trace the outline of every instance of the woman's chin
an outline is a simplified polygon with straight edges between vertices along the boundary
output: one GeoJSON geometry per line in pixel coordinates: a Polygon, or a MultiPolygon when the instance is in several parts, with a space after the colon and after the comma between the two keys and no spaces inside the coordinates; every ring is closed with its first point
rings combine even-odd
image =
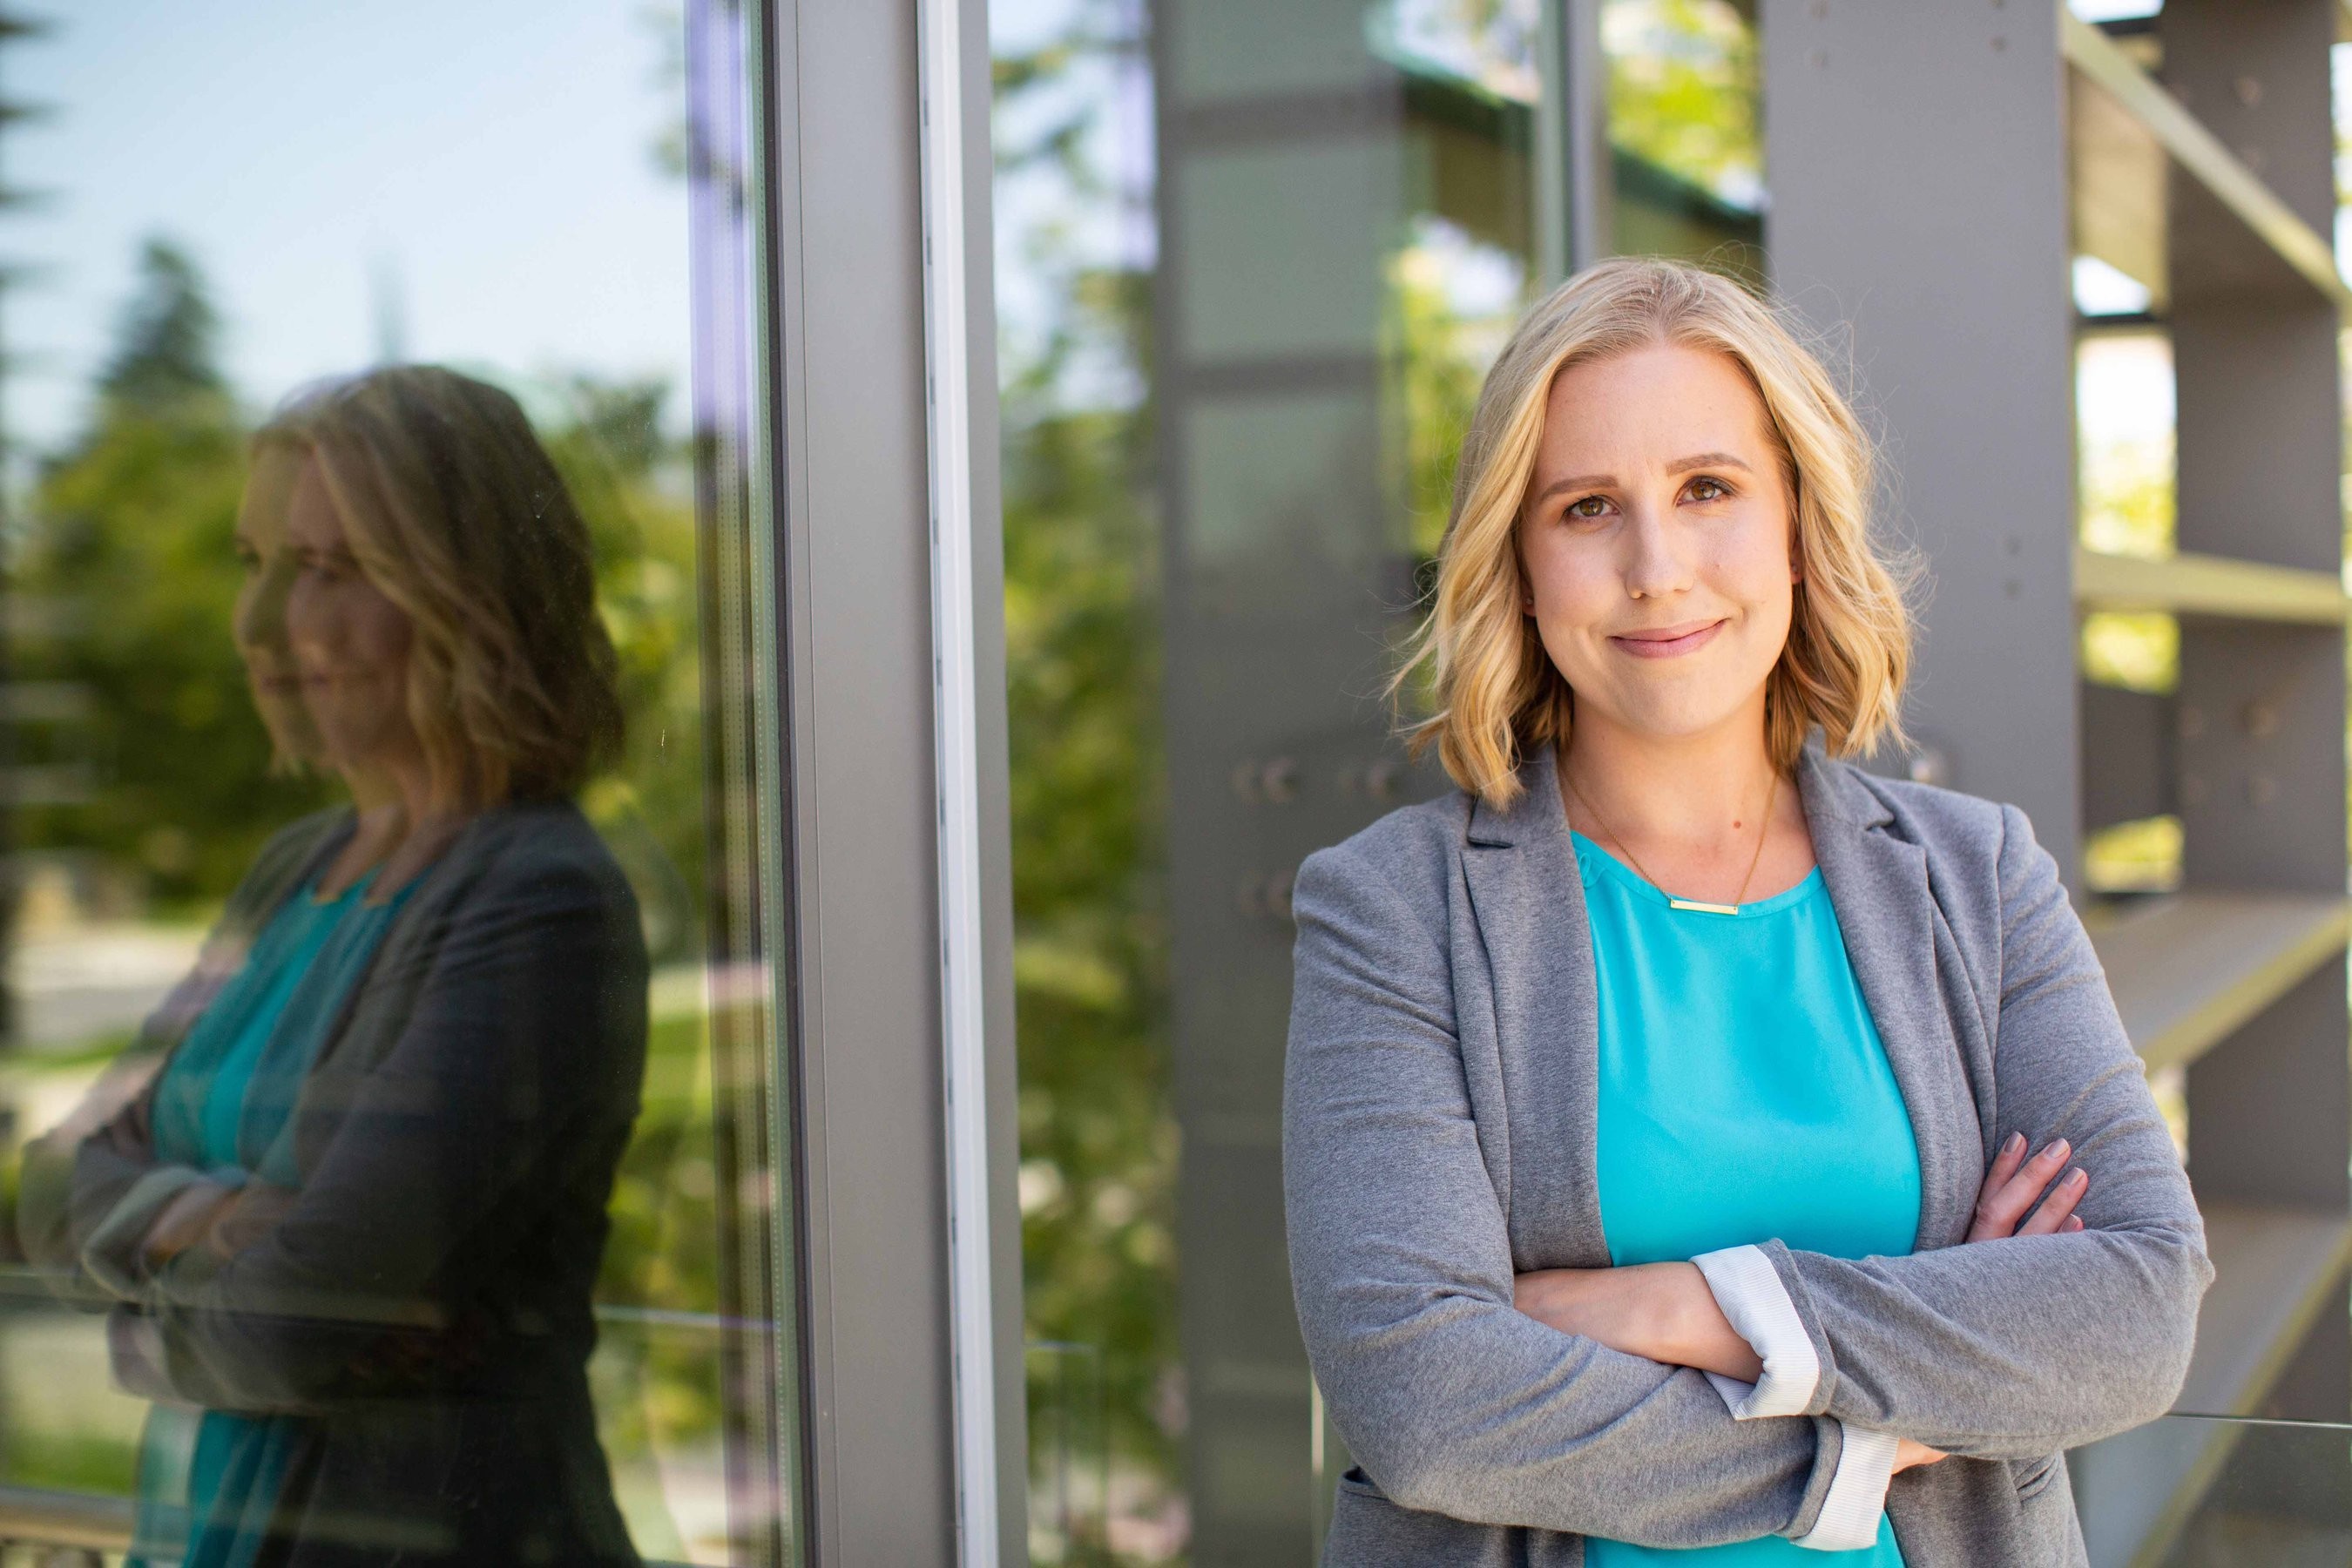
{"type": "Polygon", "coordinates": [[[314,764],[321,761],[322,741],[299,699],[282,699],[256,695],[256,708],[278,759],[304,764],[314,764]]]}
{"type": "MultiPolygon", "coordinates": [[[[1692,689],[1692,683],[1671,680],[1641,683],[1647,689],[1622,692],[1609,713],[1610,726],[1643,739],[1663,742],[1686,741],[1714,732],[1729,723],[1754,721],[1747,716],[1752,708],[1748,694],[1727,696],[1718,692],[1692,689]]],[[[1581,711],[1591,713],[1599,704],[1583,705],[1581,711]]]]}

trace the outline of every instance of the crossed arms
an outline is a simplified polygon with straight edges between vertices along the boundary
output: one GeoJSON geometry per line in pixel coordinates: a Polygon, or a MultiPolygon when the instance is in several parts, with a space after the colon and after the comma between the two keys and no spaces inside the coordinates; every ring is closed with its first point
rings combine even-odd
{"type": "Polygon", "coordinates": [[[1812,1374],[1793,1405],[1738,1415],[1707,1374],[1750,1383],[1770,1359],[1685,1264],[1522,1280],[1481,1146],[1456,1034],[1444,911],[1413,900],[1348,846],[1309,858],[1296,889],[1300,939],[1286,1091],[1286,1184],[1294,1284],[1308,1352],[1333,1420],[1360,1464],[1398,1504],[1478,1522],[1563,1531],[1664,1547],[1715,1544],[1777,1533],[1802,1539],[1819,1525],[1848,1444],[1873,1433],[1909,1458],[2035,1458],[2151,1419],[2168,1408],[2185,1373],[2198,1301],[2212,1273],[2188,1186],[2081,925],[2021,813],[2007,807],[2000,860],[2002,952],[1993,1097],[2001,1123],[2047,1145],[2061,1139],[2097,1180],[2030,1208],[2065,1156],[2000,1151],[1978,1211],[1983,1244],[1852,1261],[1763,1242],[1746,1249],[1801,1332],[1812,1374]]]}

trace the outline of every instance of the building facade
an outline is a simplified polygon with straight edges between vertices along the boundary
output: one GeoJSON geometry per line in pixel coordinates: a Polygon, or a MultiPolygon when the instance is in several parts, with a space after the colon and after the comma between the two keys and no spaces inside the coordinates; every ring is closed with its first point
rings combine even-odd
{"type": "Polygon", "coordinates": [[[492,1529],[509,1558],[735,1564],[1311,1563],[1346,1456],[1300,1347],[1282,1237],[1279,1116],[1295,871],[1305,855],[1446,784],[1401,745],[1386,685],[1431,578],[1460,437],[1484,371],[1518,312],[1574,268],[1615,253],[1688,258],[1783,300],[1853,387],[1891,476],[1877,521],[1930,565],[1906,750],[1866,765],[2020,805],[2059,859],[2197,1184],[2219,1273],[2177,1414],[2069,1458],[2095,1563],[2315,1561],[2352,1542],[2352,1021],[2347,1021],[2344,515],[2336,68],[2352,13],[2335,0],[728,0],[474,8],[435,3],[347,17],[293,4],[99,5],[0,18],[1,364],[0,760],[6,958],[0,995],[0,1544],[71,1562],[204,1560],[224,1496],[248,1524],[341,1465],[367,1474],[334,1525],[363,1554],[492,1529]],[[406,1100],[326,1092],[379,1010],[406,1100]],[[458,1478],[545,1452],[554,1511],[458,1478]],[[347,1325],[331,1348],[239,1325],[316,1317],[347,1325]],[[517,1433],[491,1450],[463,1413],[490,1407],[517,1433]],[[568,735],[594,764],[530,771],[568,735]]]}

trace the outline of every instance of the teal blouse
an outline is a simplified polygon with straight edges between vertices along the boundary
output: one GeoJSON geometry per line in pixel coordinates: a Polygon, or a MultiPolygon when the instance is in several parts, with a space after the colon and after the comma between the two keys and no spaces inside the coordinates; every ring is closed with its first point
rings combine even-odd
{"type": "MultiPolygon", "coordinates": [[[[1736,915],[1670,909],[1667,896],[1581,833],[1572,832],[1594,946],[1600,1010],[1596,1182],[1612,1265],[1688,1260],[1701,1254],[1777,1237],[1791,1247],[1846,1258],[1910,1253],[1918,1224],[1921,1180],[1912,1125],[1877,1030],[1849,964],[1835,911],[1818,867],[1792,889],[1741,905],[1736,915]]],[[[1820,1564],[1832,1557],[1862,1568],[1901,1568],[1902,1555],[1882,1514],[1875,1544],[1864,1550],[1822,1553],[1779,1536],[1702,1549],[1661,1549],[1594,1540],[1586,1548],[1591,1568],[1703,1562],[1711,1565],[1820,1564]]]]}
{"type": "MultiPolygon", "coordinates": [[[[377,905],[366,902],[373,871],[330,900],[315,897],[315,877],[283,902],[257,938],[242,966],[223,985],[171,1057],[154,1089],[152,1120],[153,1150],[158,1162],[194,1166],[227,1186],[257,1178],[288,1188],[300,1184],[287,1128],[301,1082],[415,881],[377,905]]],[[[294,1417],[256,1416],[160,1405],[152,1408],[142,1436],[135,1540],[125,1568],[243,1568],[250,1560],[282,1479],[294,1417]]]]}

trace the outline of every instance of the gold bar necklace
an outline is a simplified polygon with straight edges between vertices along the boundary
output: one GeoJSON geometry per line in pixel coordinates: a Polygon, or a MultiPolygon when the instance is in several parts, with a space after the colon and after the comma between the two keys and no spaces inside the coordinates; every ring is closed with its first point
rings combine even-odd
{"type": "MultiPolygon", "coordinates": [[[[1776,799],[1780,771],[1775,767],[1765,806],[1757,846],[1749,866],[1731,905],[1688,900],[1666,894],[1670,909],[1737,916],[1740,907],[1738,901],[1753,877],[1769,828],[1770,809],[1776,799]]],[[[1609,839],[1650,885],[1664,892],[1577,787],[1568,776],[1563,761],[1559,773],[1579,802],[1589,812],[1609,839]]]]}

